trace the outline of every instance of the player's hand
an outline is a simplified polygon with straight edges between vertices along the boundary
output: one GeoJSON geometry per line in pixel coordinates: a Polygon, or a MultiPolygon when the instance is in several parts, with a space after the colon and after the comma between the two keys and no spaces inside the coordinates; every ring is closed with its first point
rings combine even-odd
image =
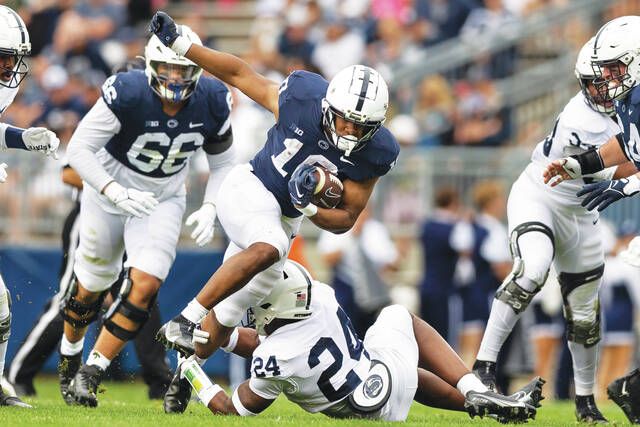
{"type": "Polygon", "coordinates": [[[175,22],[168,14],[162,11],[157,11],[151,19],[149,26],[149,30],[157,36],[164,45],[171,47],[179,35],[175,22]]]}
{"type": "Polygon", "coordinates": [[[37,151],[47,155],[51,155],[54,159],[58,160],[57,152],[60,142],[55,133],[43,127],[30,127],[32,128],[25,129],[22,135],[23,142],[27,149],[31,151],[37,151]]]}
{"type": "Polygon", "coordinates": [[[0,166],[0,183],[5,183],[8,176],[8,172],[7,174],[6,169],[8,166],[6,163],[1,163],[0,166]]]}
{"type": "Polygon", "coordinates": [[[203,246],[210,242],[214,235],[214,228],[216,216],[216,209],[213,204],[205,202],[201,207],[201,208],[191,214],[186,221],[184,225],[191,226],[195,224],[195,228],[191,234],[191,238],[195,240],[198,246],[203,246]]]}
{"type": "Polygon", "coordinates": [[[151,192],[137,190],[130,188],[126,188],[114,181],[113,181],[104,188],[103,193],[112,203],[123,211],[133,216],[140,218],[151,213],[159,203],[151,192]]]}
{"type": "Polygon", "coordinates": [[[604,181],[592,184],[585,185],[581,190],[575,194],[579,197],[586,196],[581,205],[589,210],[593,210],[596,206],[598,211],[602,211],[612,203],[623,198],[632,196],[640,191],[640,180],[635,175],[627,178],[609,181],[604,181]]]}
{"type": "Polygon", "coordinates": [[[199,324],[198,324],[194,330],[193,332],[192,341],[193,345],[198,344],[204,345],[208,343],[210,335],[209,332],[202,330],[199,324]]]}
{"type": "Polygon", "coordinates": [[[580,163],[574,157],[568,157],[555,160],[550,163],[543,172],[544,183],[546,184],[551,181],[550,185],[553,187],[564,181],[578,178],[582,176],[580,163]]]}
{"type": "Polygon", "coordinates": [[[298,207],[306,207],[310,202],[318,183],[318,179],[315,173],[315,166],[308,164],[302,164],[294,171],[288,183],[288,187],[292,203],[298,207]]]}

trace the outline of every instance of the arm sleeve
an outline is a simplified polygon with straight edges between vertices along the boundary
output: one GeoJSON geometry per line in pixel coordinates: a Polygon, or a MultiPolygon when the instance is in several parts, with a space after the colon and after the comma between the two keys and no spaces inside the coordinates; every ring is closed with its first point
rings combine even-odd
{"type": "Polygon", "coordinates": [[[232,143],[227,150],[219,154],[207,155],[207,159],[209,164],[209,177],[206,188],[203,203],[207,203],[216,204],[218,192],[222,182],[235,163],[235,147],[232,143]]]}
{"type": "Polygon", "coordinates": [[[96,152],[106,145],[109,140],[121,130],[121,123],[115,115],[107,106],[101,97],[82,120],[71,138],[68,148],[69,164],[77,171],[80,177],[99,192],[114,179],[107,172],[95,156],[96,152]]]}
{"type": "Polygon", "coordinates": [[[0,149],[5,150],[8,148],[14,148],[27,149],[22,140],[22,132],[24,132],[24,129],[12,126],[4,123],[0,123],[0,149]]]}
{"type": "Polygon", "coordinates": [[[283,387],[281,382],[279,379],[266,377],[267,378],[260,378],[252,377],[249,381],[249,386],[252,391],[257,395],[265,399],[272,400],[276,399],[283,391],[283,387]]]}

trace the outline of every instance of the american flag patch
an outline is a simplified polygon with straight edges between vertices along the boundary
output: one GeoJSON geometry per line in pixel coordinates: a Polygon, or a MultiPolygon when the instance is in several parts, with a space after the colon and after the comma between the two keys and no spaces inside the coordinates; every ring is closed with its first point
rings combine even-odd
{"type": "Polygon", "coordinates": [[[297,292],[296,295],[296,299],[295,306],[298,307],[302,307],[306,305],[307,297],[307,296],[306,292],[297,292]]]}

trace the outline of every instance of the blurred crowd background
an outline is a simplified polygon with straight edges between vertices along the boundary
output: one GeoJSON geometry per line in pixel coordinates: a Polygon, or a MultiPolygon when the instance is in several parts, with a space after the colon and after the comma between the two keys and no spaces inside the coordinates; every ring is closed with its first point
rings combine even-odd
{"type": "MultiPolygon", "coordinates": [[[[526,164],[533,146],[551,130],[556,115],[578,89],[573,72],[577,51],[603,23],[617,16],[640,13],[639,0],[224,0],[214,1],[112,0],[0,1],[18,11],[28,25],[32,44],[31,72],[14,103],[1,119],[18,127],[45,126],[58,133],[63,151],[78,122],[100,96],[100,86],[113,69],[143,54],[147,23],[155,10],[162,9],[197,32],[208,46],[239,55],[259,71],[277,81],[298,68],[318,72],[328,79],[347,64],[362,63],[377,68],[389,83],[392,99],[387,124],[403,146],[397,167],[381,181],[367,212],[351,233],[343,236],[326,235],[308,222],[303,229],[303,254],[318,277],[332,283],[363,328],[380,307],[392,300],[404,303],[430,321],[469,361],[475,354],[494,291],[511,267],[504,217],[508,188],[526,164]]],[[[1,157],[9,166],[9,183],[0,186],[0,243],[5,244],[57,246],[64,217],[72,205],[71,190],[60,181],[61,162],[9,150],[1,157]]],[[[559,297],[552,291],[524,323],[533,333],[518,337],[523,343],[511,358],[507,371],[515,373],[535,369],[539,374],[561,365],[556,360],[562,353],[559,297]]],[[[234,89],[233,136],[243,160],[248,160],[261,146],[274,117],[234,89]]],[[[621,240],[635,233],[640,216],[640,209],[632,201],[609,208],[607,214],[621,240]]],[[[206,180],[207,165],[196,158],[192,167],[187,213],[198,207],[206,180]]],[[[220,250],[225,243],[221,231],[211,250],[220,250]]],[[[185,237],[181,244],[188,248],[192,243],[185,237]]],[[[608,302],[620,296],[613,290],[608,302]]],[[[626,300],[635,302],[634,291],[626,300]]],[[[628,366],[632,350],[625,354],[628,366]]]]}

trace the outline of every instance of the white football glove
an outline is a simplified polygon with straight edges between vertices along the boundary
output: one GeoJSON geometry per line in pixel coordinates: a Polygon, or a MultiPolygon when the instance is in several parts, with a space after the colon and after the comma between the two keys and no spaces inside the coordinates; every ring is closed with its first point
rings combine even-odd
{"type": "Polygon", "coordinates": [[[0,183],[5,183],[8,176],[6,169],[9,166],[5,163],[1,163],[0,166],[0,183]]]}
{"type": "Polygon", "coordinates": [[[191,226],[196,223],[196,225],[190,237],[195,240],[197,245],[201,247],[205,245],[211,241],[214,235],[214,228],[216,217],[216,209],[214,205],[208,202],[204,202],[201,208],[191,214],[187,219],[185,223],[186,226],[191,226]]]}
{"type": "Polygon", "coordinates": [[[115,181],[113,181],[104,188],[103,193],[113,204],[125,212],[139,218],[145,215],[149,215],[159,203],[155,198],[153,193],[124,187],[115,181]]]}
{"type": "Polygon", "coordinates": [[[623,261],[635,267],[640,267],[640,236],[635,236],[631,241],[626,249],[620,252],[620,256],[623,261]]]}
{"type": "Polygon", "coordinates": [[[208,343],[210,335],[209,332],[205,331],[200,328],[199,324],[193,331],[192,339],[192,343],[195,344],[201,344],[203,345],[208,343]]]}
{"type": "Polygon", "coordinates": [[[51,155],[54,159],[58,160],[57,152],[60,142],[56,134],[46,128],[38,127],[32,127],[24,130],[22,134],[23,141],[28,150],[41,152],[47,155],[51,155]]]}

